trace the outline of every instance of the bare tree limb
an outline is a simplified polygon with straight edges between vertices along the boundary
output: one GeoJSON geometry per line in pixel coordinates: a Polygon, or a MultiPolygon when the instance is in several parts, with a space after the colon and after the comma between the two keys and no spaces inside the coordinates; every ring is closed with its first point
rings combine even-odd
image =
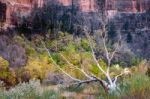
{"type": "Polygon", "coordinates": [[[100,65],[97,60],[95,54],[93,47],[91,42],[92,42],[90,37],[88,33],[86,33],[86,35],[88,39],[89,43],[92,53],[93,58],[97,66],[100,70],[101,72],[102,70],[102,73],[106,75],[106,73],[100,65]]]}
{"type": "Polygon", "coordinates": [[[124,73],[123,72],[119,74],[120,75],[115,76],[115,80],[113,82],[115,85],[118,79],[118,77],[122,76],[124,73]]]}

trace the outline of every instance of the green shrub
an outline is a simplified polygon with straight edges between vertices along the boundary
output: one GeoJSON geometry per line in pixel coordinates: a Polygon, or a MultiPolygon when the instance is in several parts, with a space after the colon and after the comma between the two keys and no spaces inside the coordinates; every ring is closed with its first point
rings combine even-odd
{"type": "Polygon", "coordinates": [[[86,39],[82,39],[81,41],[81,45],[84,50],[88,51],[92,50],[91,49],[89,45],[89,41],[86,39]]]}
{"type": "Polygon", "coordinates": [[[63,67],[65,63],[61,58],[59,54],[60,53],[53,53],[52,56],[53,60],[62,67],[63,67]]]}

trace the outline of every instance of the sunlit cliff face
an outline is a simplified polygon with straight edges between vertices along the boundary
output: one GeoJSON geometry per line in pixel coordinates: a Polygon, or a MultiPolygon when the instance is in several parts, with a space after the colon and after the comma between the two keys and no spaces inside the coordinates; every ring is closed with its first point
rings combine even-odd
{"type": "Polygon", "coordinates": [[[72,5],[72,0],[58,0],[59,2],[65,6],[69,6],[72,5]]]}
{"type": "Polygon", "coordinates": [[[108,14],[108,18],[109,16],[110,18],[116,15],[118,13],[116,12],[127,13],[142,13],[149,9],[150,8],[149,4],[150,6],[150,0],[107,0],[106,5],[107,10],[108,14]]]}
{"type": "Polygon", "coordinates": [[[107,6],[107,10],[116,10],[120,12],[134,12],[134,13],[138,12],[142,12],[149,8],[150,0],[107,0],[106,4],[107,6]]]}
{"type": "Polygon", "coordinates": [[[96,8],[97,10],[96,5],[96,0],[59,0],[60,4],[61,3],[65,6],[78,5],[80,10],[83,12],[96,12],[96,8]]]}
{"type": "MultiPolygon", "coordinates": [[[[105,6],[108,13],[108,17],[111,18],[117,14],[117,12],[130,13],[142,13],[146,11],[148,8],[149,10],[150,5],[149,7],[150,3],[150,0],[105,0],[105,6]]],[[[59,2],[65,6],[69,6],[74,4],[78,4],[79,7],[82,12],[96,12],[98,11],[98,7],[97,2],[99,0],[59,0],[59,2]]]]}
{"type": "MultiPolygon", "coordinates": [[[[108,11],[111,10],[111,11],[114,10],[121,12],[130,12],[134,13],[139,12],[143,12],[148,9],[150,4],[150,0],[105,0],[105,6],[108,11]]],[[[78,4],[81,11],[86,12],[96,12],[97,10],[97,1],[99,0],[57,0],[65,6],[69,6],[73,4],[78,4]]]]}
{"type": "Polygon", "coordinates": [[[96,8],[97,10],[96,5],[96,0],[79,0],[80,8],[83,12],[96,12],[97,11],[96,8]]]}

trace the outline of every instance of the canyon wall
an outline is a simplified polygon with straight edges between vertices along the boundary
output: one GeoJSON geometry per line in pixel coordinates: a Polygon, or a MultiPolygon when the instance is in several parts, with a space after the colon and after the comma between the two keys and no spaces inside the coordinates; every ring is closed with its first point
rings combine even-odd
{"type": "MultiPolygon", "coordinates": [[[[7,25],[15,22],[16,21],[15,16],[25,16],[30,14],[32,10],[35,6],[39,7],[43,7],[44,4],[47,4],[47,1],[55,2],[52,0],[0,0],[0,8],[1,6],[0,18],[2,19],[3,16],[3,20],[6,19],[6,21],[7,25]],[[4,6],[5,4],[5,7],[1,7],[4,6]],[[6,17],[5,19],[4,17],[6,17]]],[[[114,16],[119,12],[128,13],[142,13],[149,9],[150,5],[150,0],[105,0],[104,3],[105,3],[105,7],[108,13],[108,17],[110,17],[110,18],[114,16]]],[[[98,7],[101,5],[98,5],[99,0],[55,0],[64,6],[78,6],[81,12],[87,13],[92,12],[96,13],[97,11],[98,13],[98,7]]]]}

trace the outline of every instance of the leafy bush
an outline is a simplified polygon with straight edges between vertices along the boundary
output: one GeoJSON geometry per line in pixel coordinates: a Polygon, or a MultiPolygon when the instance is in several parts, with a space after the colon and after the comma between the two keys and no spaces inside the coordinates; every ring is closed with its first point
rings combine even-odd
{"type": "Polygon", "coordinates": [[[82,39],[81,41],[81,45],[84,50],[89,51],[91,50],[89,45],[89,41],[85,39],[82,39]]]}

